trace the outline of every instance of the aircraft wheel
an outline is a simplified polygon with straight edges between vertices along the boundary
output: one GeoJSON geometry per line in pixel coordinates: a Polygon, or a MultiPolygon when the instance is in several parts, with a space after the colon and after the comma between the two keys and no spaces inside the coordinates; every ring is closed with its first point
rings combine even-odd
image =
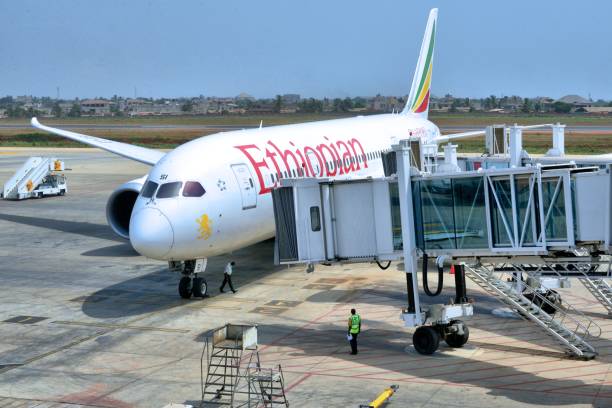
{"type": "Polygon", "coordinates": [[[181,297],[185,299],[189,299],[192,295],[192,281],[191,277],[183,276],[179,282],[178,290],[181,297]]]}
{"type": "Polygon", "coordinates": [[[417,328],[413,336],[413,344],[415,348],[420,354],[429,355],[433,354],[437,350],[439,346],[440,338],[440,334],[434,327],[430,326],[422,326],[417,328]]]}
{"type": "Polygon", "coordinates": [[[193,285],[192,283],[193,292],[193,296],[196,297],[205,297],[207,293],[207,283],[205,279],[204,278],[200,278],[199,277],[193,279],[193,285]]]}
{"type": "Polygon", "coordinates": [[[448,333],[445,337],[445,342],[451,347],[455,348],[459,348],[466,344],[469,338],[469,330],[467,326],[463,321],[458,320],[451,321],[451,325],[463,325],[463,334],[459,334],[456,332],[448,333]]]}

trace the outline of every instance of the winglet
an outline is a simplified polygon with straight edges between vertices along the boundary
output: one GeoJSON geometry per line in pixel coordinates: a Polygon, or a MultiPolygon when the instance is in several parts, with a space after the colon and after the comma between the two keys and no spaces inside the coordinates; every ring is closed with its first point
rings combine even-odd
{"type": "Polygon", "coordinates": [[[427,118],[430,95],[430,89],[432,73],[433,59],[438,9],[435,8],[430,11],[428,20],[420,51],[420,53],[407,103],[401,114],[412,114],[427,118]]]}
{"type": "Polygon", "coordinates": [[[39,128],[40,127],[40,123],[38,121],[36,117],[32,117],[31,120],[31,125],[36,128],[39,128]]]}

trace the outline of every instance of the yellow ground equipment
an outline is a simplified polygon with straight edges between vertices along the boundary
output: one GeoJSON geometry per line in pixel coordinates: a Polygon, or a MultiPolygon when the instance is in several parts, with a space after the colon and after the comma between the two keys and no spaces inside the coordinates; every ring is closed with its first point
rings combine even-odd
{"type": "Polygon", "coordinates": [[[399,387],[398,385],[392,385],[386,389],[367,405],[360,405],[360,408],[378,408],[388,401],[391,396],[396,392],[399,387]]]}

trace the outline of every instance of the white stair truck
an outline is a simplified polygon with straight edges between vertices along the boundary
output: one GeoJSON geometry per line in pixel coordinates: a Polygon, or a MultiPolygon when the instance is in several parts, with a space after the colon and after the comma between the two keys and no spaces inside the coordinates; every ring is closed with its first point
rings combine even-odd
{"type": "Polygon", "coordinates": [[[58,173],[65,171],[65,166],[64,162],[55,158],[41,157],[30,157],[19,169],[4,186],[2,193],[3,198],[9,200],[20,200],[30,198],[41,198],[45,196],[56,195],[64,195],[67,191],[66,179],[64,174],[58,173]]]}

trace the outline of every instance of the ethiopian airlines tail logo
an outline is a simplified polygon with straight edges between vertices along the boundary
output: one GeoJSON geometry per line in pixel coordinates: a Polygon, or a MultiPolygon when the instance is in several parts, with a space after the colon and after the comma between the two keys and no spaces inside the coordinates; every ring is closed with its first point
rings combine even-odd
{"type": "Polygon", "coordinates": [[[200,239],[207,240],[212,234],[212,222],[209,218],[207,214],[203,214],[203,215],[195,220],[198,225],[198,232],[199,234],[197,238],[200,239]]]}
{"type": "Polygon", "coordinates": [[[427,110],[430,96],[430,88],[432,72],[432,63],[435,39],[435,33],[436,27],[434,20],[426,57],[418,87],[413,101],[411,107],[412,112],[421,113],[427,110]]]}

